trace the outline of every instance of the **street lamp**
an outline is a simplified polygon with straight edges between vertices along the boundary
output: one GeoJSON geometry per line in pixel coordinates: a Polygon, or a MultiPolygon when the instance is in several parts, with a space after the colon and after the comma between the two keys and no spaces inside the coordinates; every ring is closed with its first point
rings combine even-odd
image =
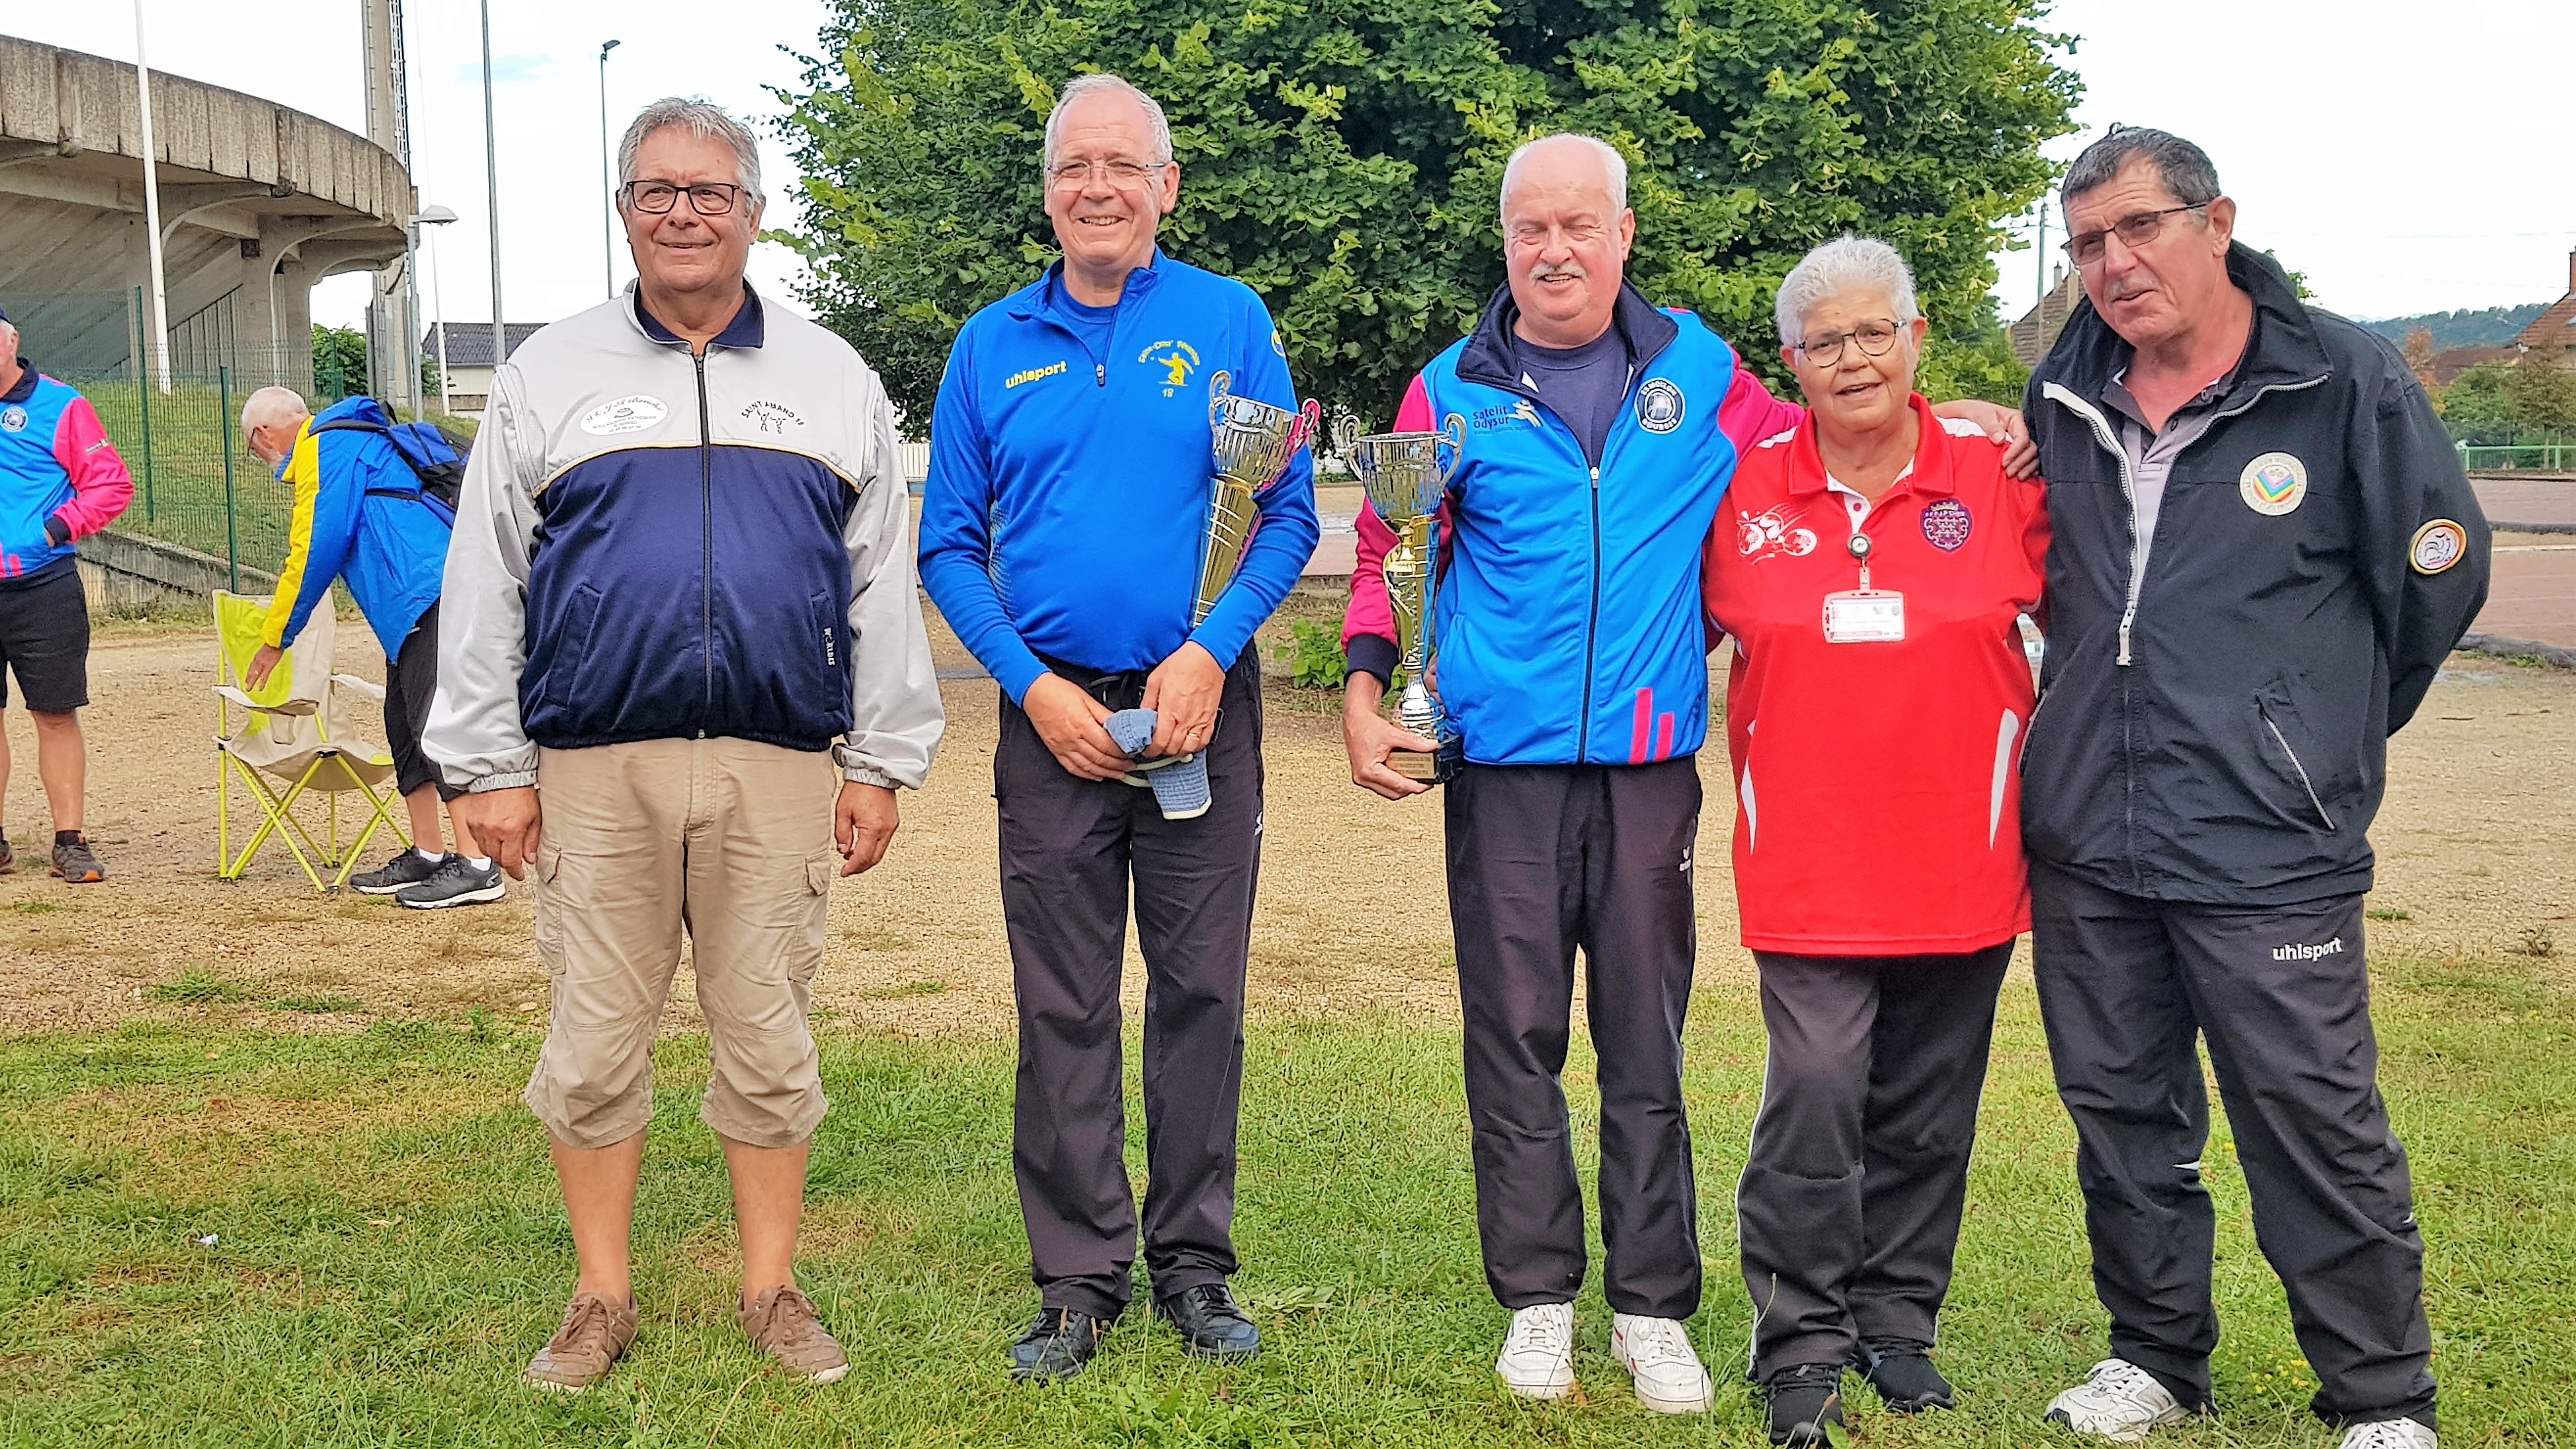
{"type": "MultiPolygon", "coordinates": [[[[433,275],[433,309],[436,314],[433,325],[437,338],[437,358],[439,367],[441,415],[452,415],[451,394],[443,312],[443,298],[434,248],[428,248],[429,238],[421,237],[422,246],[430,251],[430,262],[433,275]]],[[[420,237],[419,228],[423,226],[442,226],[459,220],[457,214],[442,205],[435,205],[408,219],[408,230],[416,237],[420,237]]]]}
{"type": "Polygon", "coordinates": [[[599,92],[603,189],[608,208],[604,219],[604,275],[609,296],[613,299],[615,295],[614,274],[614,245],[615,223],[614,184],[609,145],[608,116],[605,93],[605,67],[609,53],[621,44],[620,40],[612,38],[604,42],[599,52],[599,92]]]}

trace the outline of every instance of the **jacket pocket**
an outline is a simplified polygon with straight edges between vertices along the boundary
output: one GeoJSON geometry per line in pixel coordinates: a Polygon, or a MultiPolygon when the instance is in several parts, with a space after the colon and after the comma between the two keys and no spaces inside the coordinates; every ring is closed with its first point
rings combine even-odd
{"type": "Polygon", "coordinates": [[[578,688],[580,670],[590,656],[604,597],[589,584],[580,584],[573,592],[547,663],[539,700],[558,711],[571,712],[580,696],[578,688]]]}
{"type": "Polygon", "coordinates": [[[2296,714],[2285,702],[2269,702],[2260,692],[2253,701],[2259,729],[2258,749],[2280,777],[2297,786],[2299,807],[2290,812],[2301,819],[2314,818],[2327,833],[2337,830],[2336,822],[2325,803],[2319,781],[2302,758],[2294,739],[2305,739],[2296,714]]]}

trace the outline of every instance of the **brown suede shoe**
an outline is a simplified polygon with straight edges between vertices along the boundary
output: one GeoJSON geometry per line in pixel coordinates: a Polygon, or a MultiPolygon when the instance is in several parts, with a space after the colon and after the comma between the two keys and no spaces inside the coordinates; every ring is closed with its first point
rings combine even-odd
{"type": "Polygon", "coordinates": [[[774,1358],[790,1370],[816,1385],[835,1383],[848,1372],[848,1359],[842,1347],[821,1325],[812,1301],[793,1285],[781,1285],[765,1291],[747,1305],[738,1308],[737,1319],[755,1349],[774,1358]]]}
{"type": "Polygon", "coordinates": [[[633,1343],[638,1327],[638,1312],[631,1302],[620,1303],[601,1293],[584,1292],[575,1294],[556,1333],[530,1363],[525,1373],[526,1383],[541,1390],[575,1393],[604,1381],[612,1364],[633,1343]]]}

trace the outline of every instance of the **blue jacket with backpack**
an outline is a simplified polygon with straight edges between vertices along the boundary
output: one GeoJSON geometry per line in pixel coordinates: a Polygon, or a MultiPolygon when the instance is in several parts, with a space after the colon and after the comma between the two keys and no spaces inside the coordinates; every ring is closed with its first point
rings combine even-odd
{"type": "Polygon", "coordinates": [[[443,499],[437,484],[461,469],[462,458],[442,434],[429,424],[397,424],[373,398],[352,396],[309,419],[277,475],[294,489],[288,557],[282,566],[263,641],[282,648],[300,633],[313,610],[327,599],[334,579],[342,579],[388,657],[396,655],[422,615],[438,601],[455,514],[452,491],[443,499]]]}

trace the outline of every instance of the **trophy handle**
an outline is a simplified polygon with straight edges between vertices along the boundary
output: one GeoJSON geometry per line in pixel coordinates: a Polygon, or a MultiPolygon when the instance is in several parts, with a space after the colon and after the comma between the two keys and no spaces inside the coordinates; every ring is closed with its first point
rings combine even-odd
{"type": "Polygon", "coordinates": [[[1323,431],[1323,417],[1321,401],[1311,398],[1304,401],[1298,412],[1298,420],[1291,435],[1288,453],[1291,460],[1299,448],[1310,448],[1323,431]]]}
{"type": "Polygon", "coordinates": [[[1221,421],[1226,401],[1231,394],[1231,373],[1221,368],[1212,374],[1209,381],[1210,401],[1209,412],[1211,427],[1217,426],[1221,421]]]}
{"type": "Polygon", "coordinates": [[[1351,449],[1362,433],[1362,424],[1354,411],[1345,406],[1334,409],[1327,432],[1330,447],[1334,453],[1347,459],[1351,449]]]}
{"type": "Polygon", "coordinates": [[[1435,463],[1445,484],[1446,480],[1456,474],[1463,460],[1465,420],[1462,414],[1452,413],[1447,418],[1438,433],[1439,440],[1435,445],[1435,463]]]}

